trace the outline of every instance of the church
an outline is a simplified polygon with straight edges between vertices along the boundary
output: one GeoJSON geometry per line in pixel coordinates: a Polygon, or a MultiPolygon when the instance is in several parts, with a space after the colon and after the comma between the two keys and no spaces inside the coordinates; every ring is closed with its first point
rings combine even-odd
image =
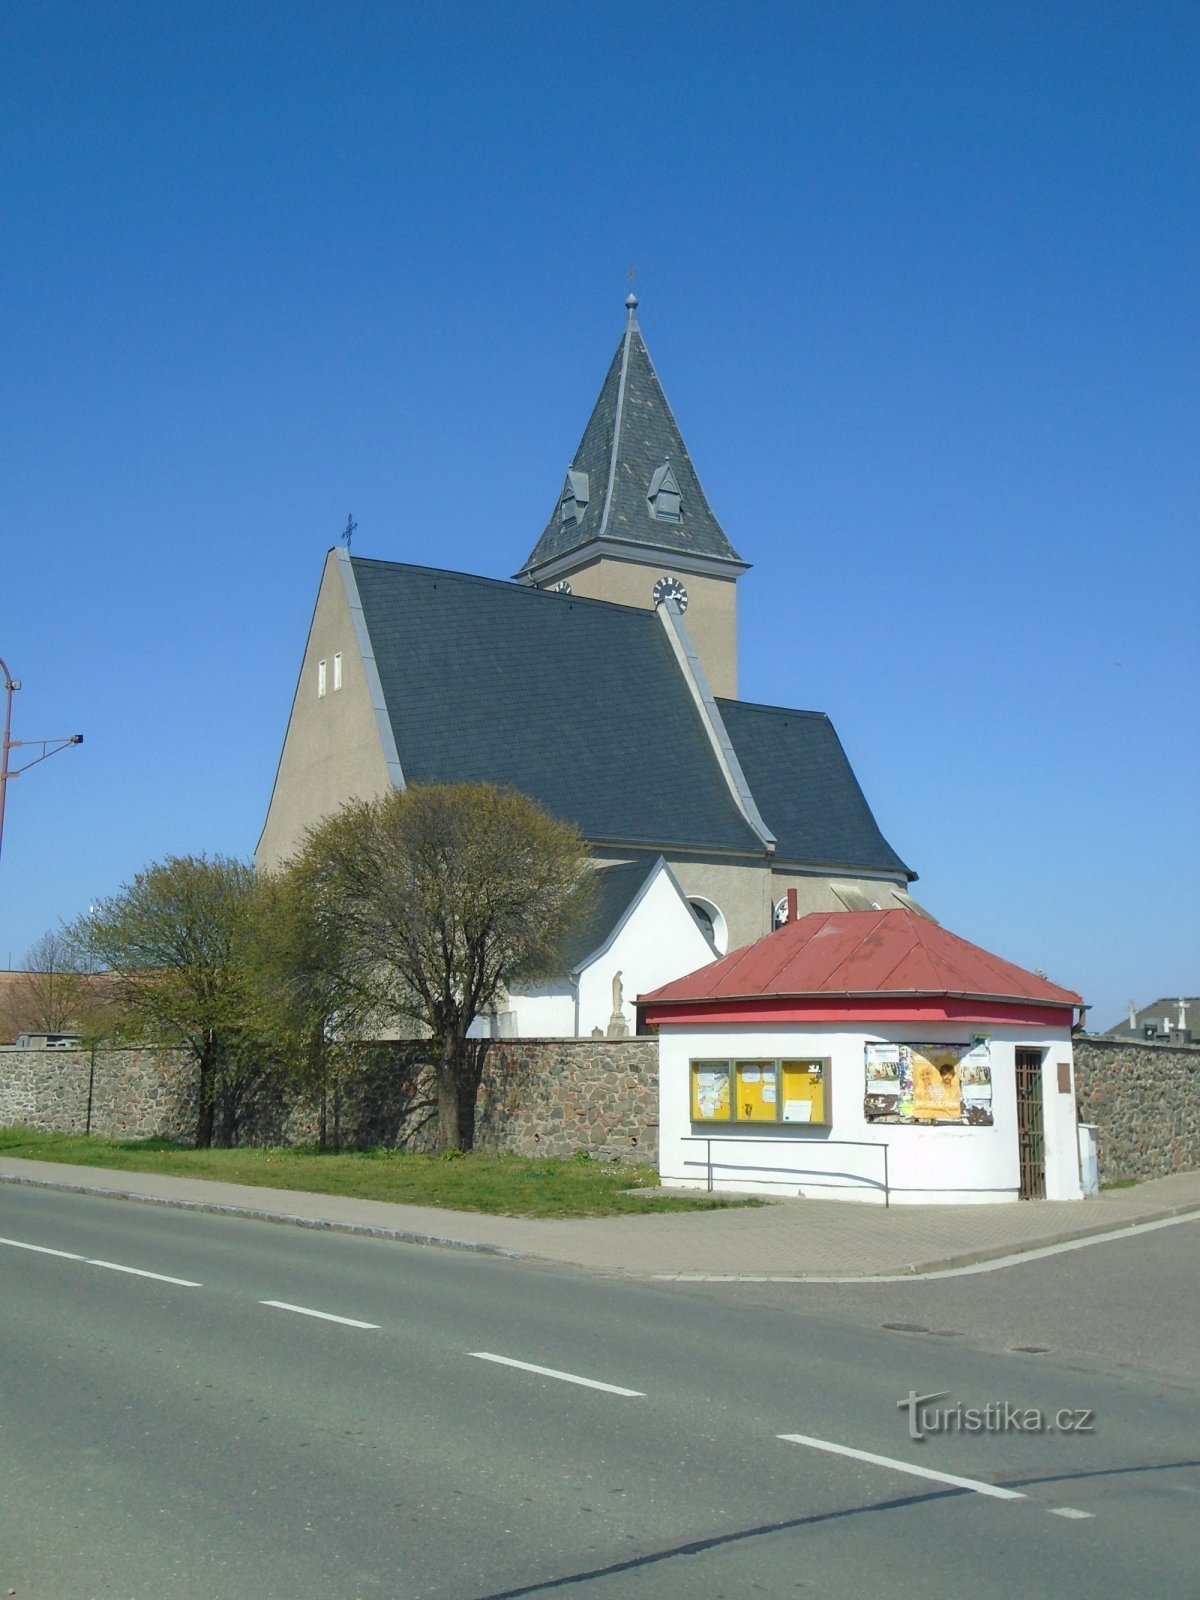
{"type": "Polygon", "coordinates": [[[826,714],[742,701],[737,696],[737,583],[748,569],[709,504],[646,347],[631,294],[621,339],[545,526],[511,582],[358,556],[339,545],[326,558],[256,862],[269,872],[298,850],[306,830],[347,801],[422,782],[489,782],[518,789],[582,832],[601,876],[597,916],[566,953],[561,981],[513,1000],[493,1031],[524,1036],[585,1035],[631,1027],[635,998],[766,934],[792,913],[920,909],[907,893],[916,875],[884,839],[826,714]]]}

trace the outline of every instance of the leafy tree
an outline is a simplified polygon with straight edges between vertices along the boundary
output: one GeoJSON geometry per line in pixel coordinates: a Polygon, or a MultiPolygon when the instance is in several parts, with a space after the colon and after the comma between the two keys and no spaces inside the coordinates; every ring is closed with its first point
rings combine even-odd
{"type": "Polygon", "coordinates": [[[259,1027],[272,1041],[291,1078],[316,1101],[319,1111],[319,1145],[324,1149],[328,1141],[328,1108],[331,1092],[335,1098],[346,1068],[344,1039],[354,1034],[358,995],[346,984],[337,927],[318,916],[311,879],[287,869],[258,879],[252,907],[252,932],[248,950],[249,980],[259,1002],[259,1027]]]}
{"type": "Polygon", "coordinates": [[[293,870],[303,880],[335,961],[337,983],[357,1019],[410,1019],[436,1039],[437,1141],[441,1149],[469,1148],[480,1067],[466,1040],[468,1028],[505,987],[558,971],[561,940],[590,897],[593,880],[578,830],[550,817],[524,795],[489,785],[418,785],[368,801],[352,802],[310,832],[293,870]]]}
{"type": "Polygon", "coordinates": [[[251,980],[249,953],[254,927],[255,878],[251,867],[227,856],[172,856],[143,870],[117,894],[101,902],[71,929],[77,947],[111,975],[113,1011],[108,1031],[114,1036],[182,1046],[191,1053],[198,1067],[197,1146],[212,1145],[218,1095],[223,1105],[222,1134],[227,1143],[234,1135],[248,1080],[262,1046],[261,1005],[251,980]]]}

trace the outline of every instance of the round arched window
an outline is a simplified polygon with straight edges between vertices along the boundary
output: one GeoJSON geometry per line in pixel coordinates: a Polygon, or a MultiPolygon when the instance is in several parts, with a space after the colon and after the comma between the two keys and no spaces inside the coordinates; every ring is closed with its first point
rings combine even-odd
{"type": "Polygon", "coordinates": [[[720,955],[726,953],[728,946],[728,931],[726,921],[720,909],[712,902],[701,897],[691,897],[689,901],[691,908],[720,955]]]}

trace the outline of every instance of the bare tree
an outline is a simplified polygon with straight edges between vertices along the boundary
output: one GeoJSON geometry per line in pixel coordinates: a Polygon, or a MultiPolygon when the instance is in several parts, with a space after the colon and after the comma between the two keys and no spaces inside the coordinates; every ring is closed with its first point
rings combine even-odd
{"type": "Polygon", "coordinates": [[[82,1030],[87,1026],[92,1001],[91,986],[86,964],[66,931],[51,930],[41,936],[25,954],[22,972],[14,977],[7,991],[5,1005],[5,1032],[59,1034],[82,1030]]]}
{"type": "Polygon", "coordinates": [[[342,991],[379,1017],[408,1018],[435,1039],[439,1148],[460,1149],[469,1145],[479,1068],[465,1041],[473,1019],[491,1006],[502,988],[555,973],[563,937],[590,897],[593,878],[580,836],[574,828],[550,817],[526,796],[489,785],[419,785],[367,802],[352,802],[311,832],[293,870],[305,880],[339,966],[342,991]]]}

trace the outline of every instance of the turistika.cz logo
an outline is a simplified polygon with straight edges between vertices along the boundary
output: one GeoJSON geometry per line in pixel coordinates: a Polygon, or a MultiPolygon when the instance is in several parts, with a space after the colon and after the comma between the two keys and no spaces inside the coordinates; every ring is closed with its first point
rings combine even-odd
{"type": "Polygon", "coordinates": [[[910,1390],[908,1396],[897,1403],[897,1408],[908,1413],[909,1438],[919,1442],[934,1434],[1094,1433],[1094,1409],[1066,1408],[1047,1413],[1039,1408],[1022,1407],[1006,1401],[994,1401],[980,1407],[967,1407],[959,1403],[941,1407],[936,1403],[949,1399],[949,1391],[922,1395],[910,1390]]]}

